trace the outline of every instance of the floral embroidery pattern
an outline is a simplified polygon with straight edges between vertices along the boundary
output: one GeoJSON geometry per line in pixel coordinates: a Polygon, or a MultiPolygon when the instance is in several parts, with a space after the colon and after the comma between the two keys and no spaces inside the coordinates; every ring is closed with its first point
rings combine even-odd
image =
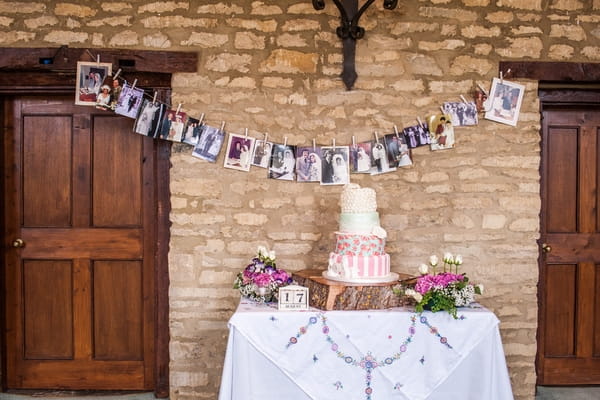
{"type": "Polygon", "coordinates": [[[425,325],[430,329],[430,333],[434,335],[439,338],[440,343],[441,343],[450,349],[454,348],[448,343],[448,342],[447,338],[442,336],[439,332],[438,329],[430,324],[427,319],[428,318],[421,314],[420,318],[420,322],[425,325]]]}
{"type": "Polygon", "coordinates": [[[316,324],[318,320],[316,316],[309,317],[309,321],[307,325],[300,327],[298,333],[294,336],[290,338],[288,343],[285,348],[289,348],[292,345],[296,344],[301,336],[307,333],[309,327],[312,325],[316,324]]]}
{"type": "MultiPolygon", "coordinates": [[[[408,329],[408,335],[394,353],[384,358],[380,361],[373,355],[369,352],[364,356],[358,358],[344,352],[340,346],[330,334],[331,330],[327,322],[327,316],[322,312],[310,317],[307,324],[300,327],[296,335],[290,338],[286,348],[298,343],[302,336],[306,334],[311,326],[316,325],[320,319],[321,325],[321,331],[329,345],[330,350],[334,352],[337,357],[347,365],[360,368],[365,371],[365,400],[372,400],[373,389],[372,386],[372,373],[375,369],[390,366],[402,356],[406,352],[416,333],[416,323],[418,318],[420,323],[428,327],[430,332],[438,338],[440,342],[448,348],[453,349],[446,338],[439,333],[437,328],[432,326],[424,315],[420,314],[413,314],[410,319],[411,323],[408,329]]],[[[337,391],[344,388],[340,380],[333,383],[337,391]]],[[[396,383],[393,390],[401,390],[403,384],[396,383]]],[[[318,360],[317,354],[313,354],[313,361],[315,364],[318,360]]],[[[420,360],[421,365],[425,363],[425,358],[423,355],[420,360]]],[[[392,339],[391,334],[387,338],[392,339]]],[[[344,337],[348,338],[349,334],[344,337]]]]}
{"type": "Polygon", "coordinates": [[[365,382],[365,400],[372,400],[373,387],[371,387],[372,379],[372,371],[377,368],[388,366],[392,364],[402,356],[407,350],[407,346],[411,343],[416,332],[415,326],[416,322],[416,315],[411,316],[411,324],[408,330],[409,335],[399,347],[397,352],[388,357],[384,358],[383,362],[380,362],[369,352],[364,356],[358,359],[341,351],[339,346],[329,334],[330,329],[327,323],[327,318],[323,313],[319,315],[322,323],[322,333],[326,336],[326,340],[330,345],[330,349],[335,353],[337,357],[343,360],[346,364],[358,367],[366,371],[365,382]]]}

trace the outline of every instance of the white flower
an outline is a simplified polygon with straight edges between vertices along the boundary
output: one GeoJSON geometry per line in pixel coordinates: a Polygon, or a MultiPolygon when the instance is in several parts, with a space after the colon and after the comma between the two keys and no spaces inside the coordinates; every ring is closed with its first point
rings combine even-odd
{"type": "Polygon", "coordinates": [[[271,260],[275,260],[276,256],[275,251],[274,252],[273,250],[269,252],[269,257],[271,260]]]}
{"type": "Polygon", "coordinates": [[[426,275],[428,272],[428,266],[425,264],[421,264],[418,270],[421,275],[426,275]]]}
{"type": "Polygon", "coordinates": [[[432,255],[431,257],[430,255],[429,262],[432,267],[433,267],[437,266],[438,262],[438,259],[436,255],[432,255]]]}
{"type": "Polygon", "coordinates": [[[407,289],[405,292],[406,295],[412,297],[418,302],[420,302],[422,299],[422,295],[414,290],[415,289],[407,289]]]}
{"type": "Polygon", "coordinates": [[[480,284],[476,285],[479,290],[482,295],[484,291],[484,286],[483,284],[480,284]]]}
{"type": "Polygon", "coordinates": [[[453,257],[452,253],[447,252],[446,254],[445,252],[443,259],[444,263],[451,264],[452,264],[454,260],[453,257]]]}
{"type": "Polygon", "coordinates": [[[462,264],[463,260],[461,255],[456,255],[454,258],[454,264],[457,265],[457,266],[462,264]]]}
{"type": "Polygon", "coordinates": [[[267,253],[267,249],[263,246],[258,246],[257,250],[257,254],[260,256],[265,255],[266,257],[267,253]]]}

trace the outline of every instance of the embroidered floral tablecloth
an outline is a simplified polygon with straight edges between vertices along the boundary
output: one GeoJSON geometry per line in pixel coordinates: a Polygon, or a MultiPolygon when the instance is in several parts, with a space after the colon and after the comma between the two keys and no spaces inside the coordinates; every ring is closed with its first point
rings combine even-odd
{"type": "Polygon", "coordinates": [[[493,313],[481,307],[460,309],[457,321],[446,313],[419,313],[406,309],[359,311],[278,311],[275,306],[242,301],[229,323],[230,332],[220,391],[220,400],[285,399],[379,400],[398,399],[462,399],[508,400],[513,399],[498,329],[498,320],[493,313]]]}

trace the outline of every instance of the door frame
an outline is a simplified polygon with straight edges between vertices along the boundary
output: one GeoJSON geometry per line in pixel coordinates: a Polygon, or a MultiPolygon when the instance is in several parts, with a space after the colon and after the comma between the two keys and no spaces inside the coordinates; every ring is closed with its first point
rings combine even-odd
{"type": "MultiPolygon", "coordinates": [[[[4,48],[0,49],[0,101],[12,96],[31,95],[75,95],[77,60],[90,61],[91,52],[86,49],[71,49],[64,46],[57,49],[49,48],[4,48]]],[[[155,377],[154,392],[156,397],[165,398],[169,396],[169,301],[168,294],[169,286],[168,257],[170,234],[170,167],[171,141],[155,140],[154,150],[156,159],[155,174],[155,187],[157,204],[155,271],[154,270],[156,311],[155,315],[155,377]]],[[[122,69],[121,77],[130,80],[138,79],[138,87],[155,90],[158,100],[169,104],[171,93],[171,78],[173,72],[197,72],[197,54],[189,52],[168,52],[103,49],[92,49],[103,62],[112,62],[114,71],[122,69]]],[[[4,322],[6,317],[4,311],[5,299],[3,293],[0,297],[0,325],[0,342],[3,347],[0,351],[0,391],[6,391],[6,343],[4,322]]],[[[0,284],[4,284],[5,249],[10,238],[2,237],[4,245],[0,249],[0,257],[2,268],[0,275],[0,284]]],[[[0,106],[3,133],[7,121],[2,101],[0,106]]],[[[4,173],[0,177],[0,192],[4,197],[4,173]]],[[[4,210],[0,211],[0,222],[4,223],[4,210]]],[[[2,150],[0,154],[0,161],[4,162],[2,150]]],[[[2,139],[0,146],[4,146],[2,139]]]]}
{"type": "MultiPolygon", "coordinates": [[[[546,285],[548,268],[543,266],[550,263],[544,262],[549,256],[543,252],[544,243],[549,243],[545,236],[546,228],[547,192],[549,188],[548,178],[545,173],[545,168],[548,164],[547,143],[547,131],[544,131],[544,124],[542,124],[541,136],[542,156],[540,164],[540,183],[541,197],[540,228],[541,232],[538,242],[539,255],[538,308],[538,319],[536,369],[538,385],[551,384],[546,381],[554,379],[549,377],[550,373],[544,366],[543,360],[546,349],[545,331],[547,316],[545,305],[542,301],[547,290],[546,285]]],[[[597,110],[600,103],[600,89],[585,90],[580,88],[570,88],[566,87],[558,88],[547,88],[541,87],[538,92],[540,103],[540,113],[547,111],[574,111],[597,110]]],[[[561,386],[580,384],[584,383],[572,381],[574,383],[560,383],[561,386]]]]}
{"type": "MultiPolygon", "coordinates": [[[[538,81],[538,96],[540,103],[540,119],[543,111],[548,109],[584,107],[600,103],[600,63],[548,62],[519,62],[508,61],[499,63],[499,72],[503,72],[506,79],[521,78],[538,81]]],[[[538,266],[539,270],[538,291],[538,325],[536,339],[537,344],[536,365],[537,384],[543,377],[543,372],[538,362],[539,354],[543,349],[543,329],[545,318],[541,295],[545,289],[545,271],[542,267],[544,257],[542,246],[545,238],[541,236],[538,240],[538,266]]],[[[542,202],[540,213],[540,232],[544,231],[546,221],[543,218],[546,202],[545,194],[542,190],[545,178],[542,169],[547,162],[543,157],[540,161],[540,194],[542,202]]],[[[541,149],[545,144],[543,140],[543,131],[540,130],[541,149]]],[[[542,152],[542,157],[546,153],[542,152]]]]}

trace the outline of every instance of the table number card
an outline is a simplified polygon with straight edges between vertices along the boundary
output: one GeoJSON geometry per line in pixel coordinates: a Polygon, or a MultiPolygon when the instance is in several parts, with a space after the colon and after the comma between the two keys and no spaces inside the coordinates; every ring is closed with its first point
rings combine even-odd
{"type": "Polygon", "coordinates": [[[296,285],[291,285],[279,288],[278,295],[278,310],[308,310],[309,306],[308,292],[308,288],[296,285]]]}

